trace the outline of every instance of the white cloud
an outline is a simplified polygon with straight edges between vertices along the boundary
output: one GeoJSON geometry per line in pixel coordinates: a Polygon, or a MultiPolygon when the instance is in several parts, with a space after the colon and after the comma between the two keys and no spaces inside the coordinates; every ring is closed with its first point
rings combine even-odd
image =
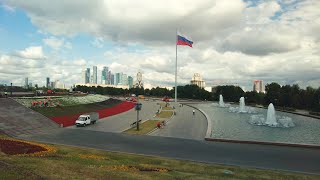
{"type": "Polygon", "coordinates": [[[71,43],[69,42],[65,42],[65,40],[63,39],[59,39],[55,37],[51,36],[51,37],[43,39],[43,43],[48,46],[54,49],[54,50],[58,50],[62,47],[64,47],[68,49],[71,49],[72,47],[71,43]]]}
{"type": "Polygon", "coordinates": [[[15,12],[15,8],[11,6],[4,4],[2,4],[1,7],[5,10],[9,12],[15,12]]]}
{"type": "Polygon", "coordinates": [[[102,37],[98,37],[100,38],[95,38],[94,41],[91,42],[91,44],[95,47],[99,48],[103,48],[104,45],[103,44],[104,41],[102,37]]]}
{"type": "Polygon", "coordinates": [[[22,58],[31,59],[37,60],[46,59],[46,56],[44,54],[42,50],[42,46],[32,46],[30,47],[29,47],[24,50],[18,51],[15,53],[13,54],[15,55],[22,58]]]}
{"type": "MultiPolygon", "coordinates": [[[[297,1],[290,0],[278,1],[273,0],[248,2],[237,0],[224,1],[212,0],[195,1],[191,0],[181,2],[168,0],[160,1],[139,0],[133,1],[124,0],[112,1],[81,1],[77,0],[61,1],[39,1],[35,0],[23,1],[11,0],[13,1],[5,1],[9,6],[23,9],[30,18],[31,22],[42,32],[55,35],[48,39],[47,45],[57,49],[64,47],[73,47],[70,43],[63,40],[84,33],[92,36],[94,40],[87,43],[99,48],[103,48],[104,43],[112,42],[119,49],[112,48],[104,54],[105,59],[98,62],[92,62],[92,59],[84,60],[66,60],[65,64],[59,63],[53,67],[56,78],[63,78],[79,83],[79,77],[71,73],[78,66],[80,70],[87,64],[96,64],[100,67],[108,65],[113,72],[124,72],[134,76],[138,70],[143,70],[145,79],[148,84],[165,86],[174,84],[175,44],[175,31],[178,27],[194,40],[194,48],[178,47],[178,83],[189,83],[193,73],[200,73],[209,85],[216,83],[236,83],[251,89],[253,79],[263,79],[266,83],[273,81],[291,83],[298,82],[302,86],[320,84],[319,74],[320,44],[320,1],[315,0],[297,1]]],[[[7,57],[2,57],[0,63],[8,63],[7,57]]]]}

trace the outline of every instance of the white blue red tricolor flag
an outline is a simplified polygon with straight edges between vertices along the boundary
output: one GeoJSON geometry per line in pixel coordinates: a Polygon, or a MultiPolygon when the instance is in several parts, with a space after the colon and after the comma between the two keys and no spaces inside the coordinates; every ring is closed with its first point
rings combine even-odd
{"type": "Polygon", "coordinates": [[[180,35],[177,35],[177,45],[186,45],[192,47],[193,42],[184,37],[180,35]]]}

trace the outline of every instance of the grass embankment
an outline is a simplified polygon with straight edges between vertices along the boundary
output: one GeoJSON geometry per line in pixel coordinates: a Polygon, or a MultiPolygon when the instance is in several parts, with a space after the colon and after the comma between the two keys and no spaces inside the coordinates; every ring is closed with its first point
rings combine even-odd
{"type": "Polygon", "coordinates": [[[57,150],[55,152],[49,153],[42,156],[29,156],[7,155],[0,151],[0,179],[140,179],[229,179],[272,179],[270,180],[279,179],[306,179],[319,179],[320,176],[302,174],[277,171],[253,169],[242,168],[234,166],[230,166],[214,165],[156,157],[151,157],[121,153],[107,152],[105,151],[80,148],[58,145],[48,145],[57,150]]]}
{"type": "Polygon", "coordinates": [[[101,102],[86,104],[82,104],[71,106],[51,107],[40,107],[30,108],[48,117],[57,116],[66,116],[84,113],[85,112],[90,112],[98,110],[105,108],[108,108],[116,105],[120,103],[121,103],[121,101],[116,99],[108,99],[108,100],[101,102]]]}
{"type": "Polygon", "coordinates": [[[156,114],[156,117],[159,118],[169,118],[173,115],[173,111],[161,111],[160,113],[156,114]]]}
{"type": "Polygon", "coordinates": [[[162,107],[162,110],[173,110],[173,108],[171,107],[162,107]]]}
{"type": "Polygon", "coordinates": [[[131,134],[138,134],[143,135],[148,133],[154,129],[155,129],[158,122],[162,122],[159,120],[149,120],[141,124],[139,124],[139,130],[138,132],[136,127],[134,127],[129,129],[125,131],[124,132],[124,133],[131,134]]]}

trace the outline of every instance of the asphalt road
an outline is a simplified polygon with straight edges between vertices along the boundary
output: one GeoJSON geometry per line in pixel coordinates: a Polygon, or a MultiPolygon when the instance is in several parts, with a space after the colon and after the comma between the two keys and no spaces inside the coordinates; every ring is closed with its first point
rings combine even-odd
{"type": "Polygon", "coordinates": [[[205,136],[207,128],[207,121],[204,115],[199,111],[198,110],[185,105],[183,107],[179,107],[179,106],[180,105],[172,103],[175,105],[176,116],[174,116],[168,121],[167,125],[162,128],[157,130],[149,135],[156,136],[174,137],[181,138],[200,140],[203,140],[205,136]],[[195,110],[195,115],[192,114],[192,110],[195,110]]]}
{"type": "Polygon", "coordinates": [[[57,144],[63,144],[76,146],[93,148],[111,151],[117,151],[147,155],[152,155],[180,159],[212,163],[250,167],[268,169],[283,170],[300,172],[318,174],[320,175],[320,149],[313,149],[293,147],[284,147],[267,145],[249,144],[226,143],[220,142],[209,142],[196,140],[153,136],[125,135],[127,134],[93,131],[81,129],[73,129],[63,128],[50,133],[25,137],[24,139],[57,144]]]}
{"type": "MultiPolygon", "coordinates": [[[[67,128],[74,129],[79,129],[90,130],[108,132],[116,132],[118,133],[122,132],[127,129],[130,128],[130,124],[131,124],[137,120],[137,113],[134,108],[126,112],[116,115],[104,118],[98,120],[96,124],[87,126],[83,128],[84,127],[79,127],[73,126],[67,128]]],[[[142,104],[142,108],[140,112],[139,110],[139,119],[142,119],[143,121],[147,119],[152,119],[152,118],[155,114],[159,108],[159,106],[156,101],[146,101],[142,100],[140,101],[142,104]]]]}

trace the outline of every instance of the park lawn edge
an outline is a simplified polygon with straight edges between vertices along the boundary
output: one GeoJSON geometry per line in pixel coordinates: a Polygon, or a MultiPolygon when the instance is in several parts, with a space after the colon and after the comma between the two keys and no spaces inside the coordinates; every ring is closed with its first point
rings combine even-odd
{"type": "Polygon", "coordinates": [[[142,135],[148,134],[150,132],[157,127],[158,126],[156,126],[158,122],[162,122],[159,120],[148,120],[140,124],[139,125],[139,131],[136,130],[136,127],[133,127],[124,131],[123,133],[129,134],[142,135]]]}
{"type": "Polygon", "coordinates": [[[68,179],[104,178],[110,178],[121,179],[125,178],[136,179],[148,179],[152,178],[163,179],[210,179],[214,178],[223,179],[308,179],[316,179],[320,177],[319,175],[305,174],[294,172],[267,170],[234,166],[204,163],[185,160],[180,160],[148,155],[147,156],[133,153],[115,152],[96,149],[79,147],[67,145],[47,144],[58,150],[52,155],[40,157],[28,156],[10,156],[0,152],[1,164],[6,166],[0,166],[0,179],[19,179],[27,177],[38,179],[43,178],[54,179],[63,177],[68,179]],[[158,171],[140,171],[141,167],[143,169],[153,169],[158,171]],[[8,166],[11,168],[4,168],[8,166]]]}

